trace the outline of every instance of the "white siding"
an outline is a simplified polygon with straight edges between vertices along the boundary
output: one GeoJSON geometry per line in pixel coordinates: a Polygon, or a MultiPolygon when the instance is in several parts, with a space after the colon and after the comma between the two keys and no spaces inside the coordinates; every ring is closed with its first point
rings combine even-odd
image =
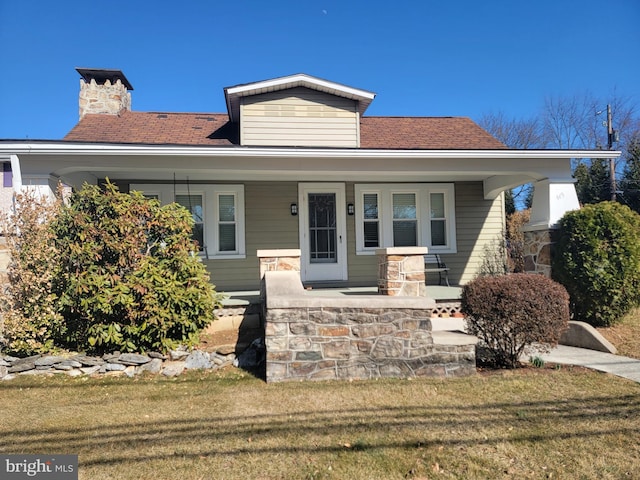
{"type": "Polygon", "coordinates": [[[240,141],[242,145],[281,146],[355,147],[359,146],[359,118],[355,101],[304,88],[293,88],[244,98],[241,106],[240,141]]]}

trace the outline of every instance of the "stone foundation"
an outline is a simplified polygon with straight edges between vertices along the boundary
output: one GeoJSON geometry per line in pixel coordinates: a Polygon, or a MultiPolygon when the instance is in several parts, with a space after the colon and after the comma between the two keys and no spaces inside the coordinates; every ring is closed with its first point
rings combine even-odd
{"type": "Polygon", "coordinates": [[[338,307],[334,308],[312,308],[268,309],[266,330],[267,366],[266,374],[268,382],[299,380],[361,379],[388,377],[445,377],[469,375],[475,373],[475,343],[468,345],[435,345],[431,333],[430,310],[338,307]]]}
{"type": "Polygon", "coordinates": [[[436,302],[425,297],[372,296],[316,297],[306,295],[298,276],[291,272],[268,272],[264,279],[267,305],[265,333],[266,355],[266,378],[268,382],[299,380],[362,379],[385,377],[413,377],[428,376],[445,377],[475,374],[475,337],[457,333],[454,342],[434,342],[430,318],[436,302]]]}
{"type": "Polygon", "coordinates": [[[540,230],[524,230],[524,264],[525,272],[542,274],[550,278],[552,272],[551,259],[553,244],[553,230],[545,229],[540,230]]]}

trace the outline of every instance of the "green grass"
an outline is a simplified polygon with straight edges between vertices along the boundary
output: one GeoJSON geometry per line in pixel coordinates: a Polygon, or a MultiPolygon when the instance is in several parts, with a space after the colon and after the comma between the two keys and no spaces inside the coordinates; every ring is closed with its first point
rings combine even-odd
{"type": "Polygon", "coordinates": [[[640,471],[640,385],[613,376],[567,367],[557,370],[542,368],[483,374],[468,378],[445,380],[429,379],[267,384],[233,368],[221,373],[194,372],[174,379],[151,377],[135,379],[38,378],[24,377],[0,383],[2,418],[0,425],[0,453],[79,453],[80,479],[285,479],[524,478],[560,478],[609,479],[634,478],[640,471]]]}

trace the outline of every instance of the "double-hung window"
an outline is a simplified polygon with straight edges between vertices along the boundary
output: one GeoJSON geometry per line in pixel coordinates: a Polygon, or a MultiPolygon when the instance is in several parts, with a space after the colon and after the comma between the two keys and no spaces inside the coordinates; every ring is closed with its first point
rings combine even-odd
{"type": "Polygon", "coordinates": [[[175,194],[175,202],[187,209],[191,214],[194,223],[192,235],[193,239],[197,242],[199,251],[203,252],[206,247],[204,232],[205,232],[204,223],[204,195],[200,194],[175,194]]]}
{"type": "Polygon", "coordinates": [[[356,241],[358,254],[373,254],[376,248],[407,246],[427,246],[431,253],[456,253],[454,184],[355,184],[356,221],[356,241]]]}
{"type": "Polygon", "coordinates": [[[151,184],[132,184],[129,189],[140,191],[146,196],[157,198],[164,205],[175,202],[187,209],[191,214],[194,223],[193,232],[193,239],[197,242],[200,254],[208,258],[222,259],[227,258],[244,258],[246,254],[245,247],[244,220],[244,185],[202,184],[187,185],[151,184]]]}

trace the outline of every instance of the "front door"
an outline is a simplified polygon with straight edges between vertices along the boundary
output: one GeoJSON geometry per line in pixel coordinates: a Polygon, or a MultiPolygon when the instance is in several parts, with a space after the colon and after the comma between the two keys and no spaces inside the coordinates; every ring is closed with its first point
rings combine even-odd
{"type": "Polygon", "coordinates": [[[345,186],[341,183],[300,183],[299,188],[301,265],[301,277],[303,281],[339,281],[347,279],[347,264],[345,204],[345,186]]]}

